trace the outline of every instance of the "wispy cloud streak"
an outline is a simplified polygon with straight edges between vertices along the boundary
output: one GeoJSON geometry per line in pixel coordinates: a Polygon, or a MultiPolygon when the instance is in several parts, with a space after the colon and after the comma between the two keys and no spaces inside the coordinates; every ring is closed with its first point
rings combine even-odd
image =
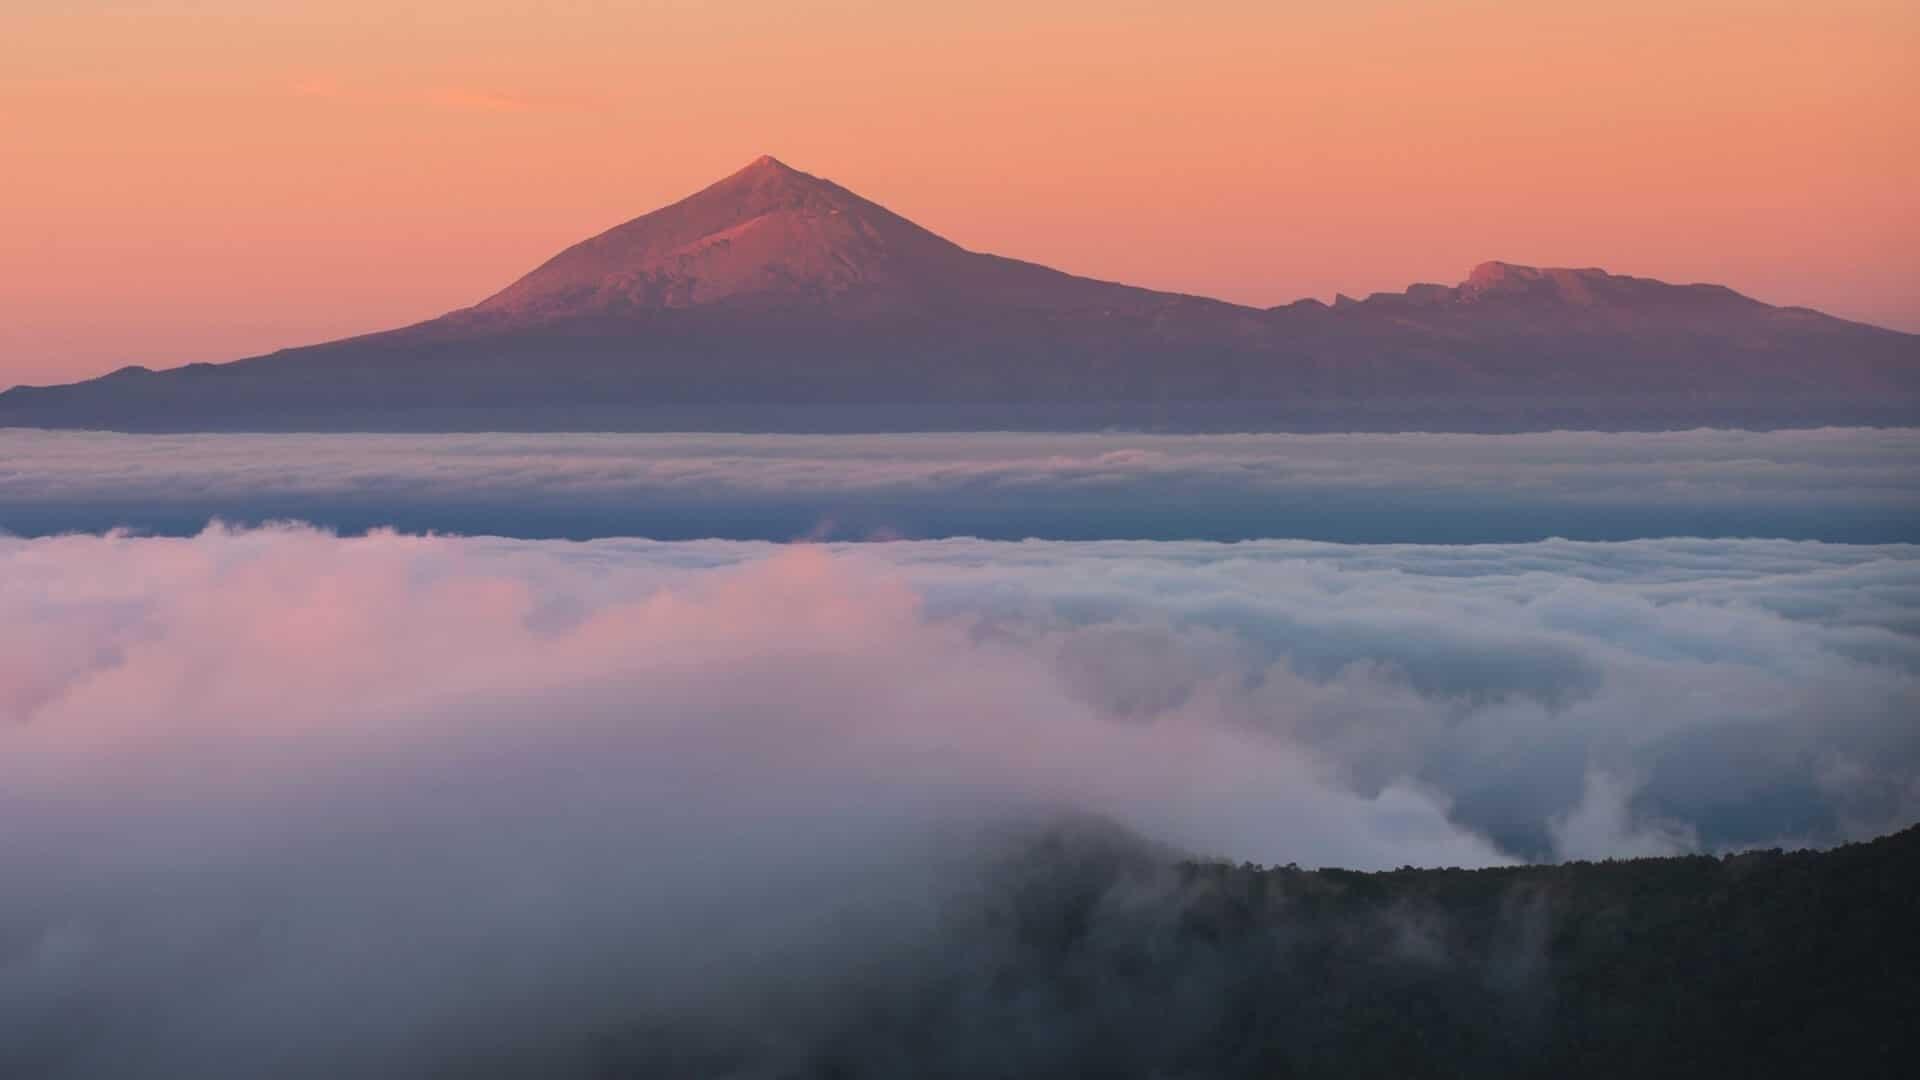
{"type": "Polygon", "coordinates": [[[356,529],[376,524],[521,535],[788,538],[812,533],[946,535],[1234,539],[1273,536],[1342,540],[1517,540],[1559,535],[1612,539],[1665,535],[1750,535],[1843,540],[1920,540],[1920,432],[1903,430],[1705,431],[1656,434],[1197,436],[1015,434],[864,436],[561,435],[145,436],[0,430],[0,527],[23,533],[128,525],[192,532],[216,514],[239,520],[292,516],[356,529]]]}

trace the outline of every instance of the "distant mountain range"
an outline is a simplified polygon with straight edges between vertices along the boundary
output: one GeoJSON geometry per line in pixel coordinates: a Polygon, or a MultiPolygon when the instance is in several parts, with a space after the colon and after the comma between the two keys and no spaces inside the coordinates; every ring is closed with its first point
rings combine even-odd
{"type": "Polygon", "coordinates": [[[138,430],[850,430],[1140,427],[1185,430],[1531,430],[1560,427],[1614,429],[1920,422],[1920,337],[1757,301],[1716,285],[1676,285],[1589,269],[1545,269],[1485,262],[1457,286],[1426,284],[1327,305],[1310,299],[1268,310],[1078,277],[1026,262],[969,251],[837,185],[764,157],[697,194],[572,246],[481,304],[416,325],[237,361],[153,371],[137,365],[76,385],[15,388],[0,395],[0,425],[138,430]]]}

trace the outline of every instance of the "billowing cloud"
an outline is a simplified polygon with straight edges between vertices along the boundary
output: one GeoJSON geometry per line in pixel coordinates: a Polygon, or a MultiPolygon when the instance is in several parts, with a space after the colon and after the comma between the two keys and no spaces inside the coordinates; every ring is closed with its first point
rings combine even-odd
{"type": "Polygon", "coordinates": [[[192,535],[213,517],[250,522],[292,517],[356,531],[378,526],[519,536],[791,539],[802,535],[1094,539],[1241,539],[1282,536],[1351,542],[1496,542],[1547,538],[1628,539],[1652,536],[1764,536],[1856,542],[1920,541],[1920,496],[1910,478],[1920,466],[1920,434],[1910,430],[1715,431],[1627,434],[1564,432],[1522,435],[1334,435],[946,434],[819,436],[669,434],[297,435],[133,435],[0,429],[0,529],[26,535],[121,525],[192,535]]]}
{"type": "Polygon", "coordinates": [[[0,1063],[19,1071],[99,1075],[243,1065],[248,1073],[426,1071],[447,1056],[518,1052],[533,1035],[561,1045],[652,1015],[784,1033],[807,1019],[758,1009],[799,971],[810,986],[919,959],[978,881],[1000,823],[1056,813],[1096,814],[1188,852],[1312,866],[1487,865],[1521,857],[1590,857],[1839,840],[1920,819],[1920,549],[1773,541],[1554,542],[1488,547],[950,541],[860,545],[533,541],[328,533],[287,527],[168,539],[109,535],[0,540],[0,880],[0,1015],[0,1063]]]}

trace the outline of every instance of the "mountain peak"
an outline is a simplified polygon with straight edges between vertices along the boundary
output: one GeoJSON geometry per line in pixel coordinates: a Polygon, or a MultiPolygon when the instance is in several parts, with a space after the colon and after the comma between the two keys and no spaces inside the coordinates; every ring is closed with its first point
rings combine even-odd
{"type": "Polygon", "coordinates": [[[787,406],[891,403],[1002,428],[1029,414],[1043,427],[1164,421],[1177,402],[1200,426],[1248,430],[1540,430],[1539,425],[1912,423],[1920,404],[1920,338],[1752,301],[1720,286],[1494,261],[1478,264],[1459,285],[1420,284],[1325,306],[1312,300],[1267,310],[1073,276],[1035,264],[966,250],[844,187],[764,155],[693,194],[573,245],[480,305],[408,328],[242,360],[248,379],[210,379],[211,363],[0,394],[0,423],[59,426],[247,425],[396,423],[401,416],[456,417],[456,424],[525,426],[522,409],[565,418],[559,425],[677,423],[687,408],[705,424],[784,425],[787,406]]]}
{"type": "Polygon", "coordinates": [[[805,188],[829,188],[833,186],[828,182],[792,167],[770,155],[761,155],[722,180],[710,186],[708,190],[741,187],[791,186],[805,188]]]}
{"type": "Polygon", "coordinates": [[[1527,291],[1545,286],[1563,288],[1570,283],[1633,279],[1610,273],[1600,267],[1539,267],[1494,260],[1480,263],[1471,270],[1461,287],[1468,292],[1527,291]]]}
{"type": "Polygon", "coordinates": [[[796,169],[770,155],[761,155],[734,173],[681,200],[575,245],[472,310],[483,317],[538,322],[581,316],[633,318],[645,312],[719,304],[755,307],[831,306],[879,311],[915,306],[962,271],[956,264],[974,258],[949,242],[839,185],[796,169]]]}
{"type": "Polygon", "coordinates": [[[1488,261],[1475,266],[1456,294],[1465,301],[1494,299],[1546,301],[1581,307],[1611,306],[1645,301],[1649,295],[1676,288],[1661,282],[1610,273],[1599,267],[1537,267],[1498,261],[1488,261]]]}
{"type": "Polygon", "coordinates": [[[1531,281],[1540,279],[1541,273],[1539,268],[1495,260],[1480,262],[1471,269],[1462,285],[1477,289],[1491,289],[1521,281],[1531,281]]]}

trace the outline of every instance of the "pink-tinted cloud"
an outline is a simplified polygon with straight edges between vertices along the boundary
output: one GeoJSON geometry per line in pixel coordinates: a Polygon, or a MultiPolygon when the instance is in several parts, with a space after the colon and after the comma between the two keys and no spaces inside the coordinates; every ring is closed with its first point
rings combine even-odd
{"type": "MultiPolygon", "coordinates": [[[[1559,804],[1537,814],[1571,853],[1693,842],[1638,806],[1644,795],[1607,763],[1675,744],[1669,765],[1725,736],[1751,748],[1822,746],[1832,806],[1871,810],[1913,775],[1907,728],[1920,663],[1904,612],[1915,561],[1895,549],[1836,554],[1818,545],[1676,542],[1471,549],[1352,548],[1334,545],[938,544],[838,548],[626,541],[568,544],[374,534],[357,540],[284,527],[177,539],[76,535],[0,542],[0,912],[0,1031],[0,1060],[59,1061],[59,1075],[282,1073],[288,1061],[357,1074],[429,1072],[451,1058],[579,1044],[651,1016],[697,1023],[748,1015],[753,1031],[802,1032],[834,980],[928,961],[986,873],[995,822],[1068,811],[1104,816],[1191,851],[1315,865],[1489,864],[1506,858],[1450,805],[1449,790],[1484,794],[1502,778],[1572,776],[1559,804]],[[1870,588],[1888,599],[1833,611],[1827,599],[1870,588]]],[[[1735,794],[1726,765],[1691,772],[1735,794]]]]}

